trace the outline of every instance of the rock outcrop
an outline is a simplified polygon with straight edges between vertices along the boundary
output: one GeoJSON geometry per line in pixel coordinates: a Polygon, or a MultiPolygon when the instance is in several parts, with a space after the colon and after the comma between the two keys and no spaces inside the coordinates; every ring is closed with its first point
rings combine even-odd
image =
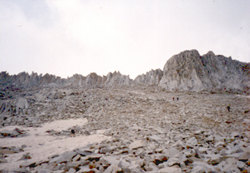
{"type": "Polygon", "coordinates": [[[107,78],[106,76],[106,81],[104,82],[104,86],[109,87],[125,86],[129,86],[131,85],[133,81],[128,77],[130,76],[123,75],[119,72],[114,71],[116,72],[112,73],[108,73],[107,78]]]}
{"type": "Polygon", "coordinates": [[[249,63],[244,63],[225,57],[221,55],[216,55],[211,51],[201,57],[197,50],[191,50],[189,51],[184,51],[177,55],[175,55],[168,60],[164,67],[163,76],[159,84],[159,86],[168,90],[200,91],[205,90],[244,91],[246,92],[249,88],[249,63]]]}
{"type": "Polygon", "coordinates": [[[79,87],[83,87],[85,85],[86,77],[83,76],[79,74],[75,74],[72,76],[73,77],[67,78],[67,83],[69,86],[76,87],[76,88],[79,87]]]}
{"type": "Polygon", "coordinates": [[[157,70],[152,70],[148,72],[145,74],[140,75],[135,78],[135,82],[136,84],[149,85],[158,85],[163,75],[163,71],[160,69],[155,69],[157,70]]]}
{"type": "MultiPolygon", "coordinates": [[[[52,75],[47,74],[43,75],[39,75],[36,73],[32,73],[30,76],[28,73],[24,72],[20,73],[17,75],[10,75],[6,72],[1,72],[0,75],[0,85],[1,91],[2,91],[7,88],[9,90],[18,90],[22,88],[39,87],[51,87],[53,88],[58,87],[62,87],[85,88],[92,88],[113,87],[130,86],[133,82],[134,81],[128,77],[130,76],[123,75],[119,72],[110,73],[109,72],[107,76],[100,76],[95,73],[91,73],[85,77],[79,74],[74,74],[73,76],[66,79],[63,79],[59,77],[52,75]]],[[[0,98],[2,98],[7,97],[6,92],[4,93],[0,92],[0,98]]]]}
{"type": "Polygon", "coordinates": [[[19,97],[18,99],[17,97],[16,106],[16,110],[17,114],[21,113],[25,113],[23,112],[28,109],[28,103],[27,99],[23,98],[24,97],[19,97]]]}
{"type": "Polygon", "coordinates": [[[85,87],[90,88],[94,88],[103,87],[103,83],[105,79],[104,78],[100,76],[95,73],[91,73],[86,77],[85,86],[85,87]]]}
{"type": "Polygon", "coordinates": [[[2,88],[6,87],[19,88],[25,88],[43,86],[56,86],[65,84],[65,79],[52,75],[48,74],[42,75],[41,74],[39,75],[36,73],[32,73],[30,76],[28,73],[24,72],[22,72],[16,75],[10,75],[6,72],[1,72],[0,75],[0,87],[2,88]]]}

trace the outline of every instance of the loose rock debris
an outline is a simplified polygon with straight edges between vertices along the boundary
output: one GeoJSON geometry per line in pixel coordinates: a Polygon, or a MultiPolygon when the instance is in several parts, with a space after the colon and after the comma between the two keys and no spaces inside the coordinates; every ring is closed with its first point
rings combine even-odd
{"type": "Polygon", "coordinates": [[[58,88],[57,92],[63,93],[63,97],[41,97],[49,94],[55,90],[49,88],[36,91],[24,91],[26,100],[33,100],[25,112],[15,116],[9,112],[0,113],[2,124],[0,130],[0,171],[5,172],[99,172],[216,172],[249,172],[250,155],[249,140],[250,120],[248,111],[250,98],[248,96],[231,94],[216,94],[192,92],[168,92],[152,87],[138,88],[102,89],[92,89],[58,88]],[[30,143],[21,143],[29,138],[30,143]],[[230,112],[224,105],[230,105],[230,112]]]}

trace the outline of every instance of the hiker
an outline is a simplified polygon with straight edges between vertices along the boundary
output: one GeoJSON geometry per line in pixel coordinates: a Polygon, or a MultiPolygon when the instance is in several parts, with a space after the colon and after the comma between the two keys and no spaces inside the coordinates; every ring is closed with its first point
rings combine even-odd
{"type": "Polygon", "coordinates": [[[75,135],[75,130],[73,129],[71,129],[71,133],[74,138],[75,135]]]}

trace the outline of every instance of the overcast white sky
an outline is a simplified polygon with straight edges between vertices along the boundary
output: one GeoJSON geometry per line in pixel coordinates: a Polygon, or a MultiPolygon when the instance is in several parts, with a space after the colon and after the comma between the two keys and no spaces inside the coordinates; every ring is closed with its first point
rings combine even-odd
{"type": "Polygon", "coordinates": [[[78,73],[84,75],[94,72],[100,75],[105,75],[116,70],[133,78],[152,69],[161,68],[171,56],[187,49],[197,49],[202,55],[211,50],[216,54],[221,54],[245,62],[250,62],[250,0],[127,0],[0,0],[0,71],[7,71],[11,74],[16,74],[23,71],[29,72],[48,73],[66,77],[78,73]]]}

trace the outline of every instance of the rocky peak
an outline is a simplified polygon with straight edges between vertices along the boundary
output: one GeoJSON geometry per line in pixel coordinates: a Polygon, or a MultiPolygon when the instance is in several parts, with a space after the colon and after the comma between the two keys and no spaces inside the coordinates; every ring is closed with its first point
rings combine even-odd
{"type": "Polygon", "coordinates": [[[30,76],[27,72],[22,72],[16,75],[10,75],[6,72],[1,72],[0,78],[1,84],[1,86],[14,86],[20,88],[34,87],[45,86],[49,86],[49,84],[61,85],[64,84],[64,79],[62,79],[59,77],[52,75],[48,74],[42,75],[38,75],[38,74],[33,72],[30,76]]]}
{"type": "Polygon", "coordinates": [[[185,51],[170,58],[165,65],[164,68],[162,80],[160,82],[159,86],[169,90],[190,90],[194,91],[209,90],[214,90],[212,89],[221,90],[243,90],[249,85],[245,82],[247,77],[245,73],[243,73],[242,68],[245,64],[238,61],[233,60],[230,58],[225,57],[221,55],[216,55],[210,51],[206,54],[202,56],[199,55],[198,51],[194,50],[185,51]]]}
{"type": "Polygon", "coordinates": [[[85,84],[86,77],[83,76],[79,74],[74,74],[72,77],[68,78],[67,79],[67,84],[73,87],[83,87],[85,84]]]}
{"type": "Polygon", "coordinates": [[[129,86],[132,82],[132,80],[128,77],[130,76],[123,75],[118,71],[117,73],[116,71],[113,73],[108,73],[107,78],[104,84],[105,86],[109,87],[124,86],[129,86]]]}
{"type": "Polygon", "coordinates": [[[91,88],[102,87],[103,85],[103,78],[95,73],[89,73],[91,74],[87,75],[85,83],[85,85],[87,88],[91,88]]]}
{"type": "Polygon", "coordinates": [[[206,54],[203,56],[214,57],[215,55],[213,51],[208,51],[207,54],[206,54]]]}
{"type": "Polygon", "coordinates": [[[135,82],[136,84],[151,85],[158,85],[163,75],[163,71],[160,69],[155,69],[157,70],[152,70],[148,72],[145,74],[140,75],[135,78],[135,82]]]}

